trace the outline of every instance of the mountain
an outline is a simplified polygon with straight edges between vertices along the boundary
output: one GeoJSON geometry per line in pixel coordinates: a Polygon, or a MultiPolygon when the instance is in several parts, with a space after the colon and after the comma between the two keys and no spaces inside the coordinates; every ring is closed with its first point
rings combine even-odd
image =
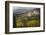
{"type": "Polygon", "coordinates": [[[33,15],[40,15],[40,8],[36,8],[32,9],[34,8],[31,9],[27,8],[29,9],[23,8],[21,8],[13,11],[15,12],[13,13],[15,17],[16,15],[19,16],[29,16],[29,17],[33,15]]]}

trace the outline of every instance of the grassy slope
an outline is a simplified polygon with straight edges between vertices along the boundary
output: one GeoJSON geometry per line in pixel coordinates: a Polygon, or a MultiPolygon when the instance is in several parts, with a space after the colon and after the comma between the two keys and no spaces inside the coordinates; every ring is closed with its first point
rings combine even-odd
{"type": "Polygon", "coordinates": [[[36,27],[40,26],[40,20],[35,17],[29,18],[28,18],[24,16],[24,17],[17,18],[16,21],[16,26],[19,27],[36,27]]]}

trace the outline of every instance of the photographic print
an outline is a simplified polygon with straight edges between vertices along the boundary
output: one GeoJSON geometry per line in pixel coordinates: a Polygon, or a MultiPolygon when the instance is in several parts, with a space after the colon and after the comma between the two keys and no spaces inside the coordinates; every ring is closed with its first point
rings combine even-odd
{"type": "Polygon", "coordinates": [[[40,8],[36,8],[26,7],[13,7],[13,28],[22,27],[40,27],[40,8]]]}
{"type": "Polygon", "coordinates": [[[13,1],[5,1],[5,33],[8,34],[23,33],[26,33],[33,32],[31,33],[36,32],[44,32],[45,30],[45,4],[43,3],[39,3],[29,2],[25,2],[13,1]]]}

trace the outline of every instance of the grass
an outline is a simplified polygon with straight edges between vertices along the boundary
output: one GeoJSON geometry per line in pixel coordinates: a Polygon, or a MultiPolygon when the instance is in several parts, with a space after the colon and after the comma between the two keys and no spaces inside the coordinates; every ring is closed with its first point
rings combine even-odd
{"type": "Polygon", "coordinates": [[[36,17],[30,17],[30,18],[26,16],[22,17],[18,17],[20,18],[16,17],[16,27],[39,27],[40,25],[40,19],[39,19],[36,17]]]}

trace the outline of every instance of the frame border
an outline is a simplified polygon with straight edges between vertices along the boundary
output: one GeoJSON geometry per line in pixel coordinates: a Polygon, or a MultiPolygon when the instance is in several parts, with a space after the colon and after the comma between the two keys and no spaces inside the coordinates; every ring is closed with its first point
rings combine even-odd
{"type": "Polygon", "coordinates": [[[5,1],[5,34],[11,34],[22,33],[27,33],[38,32],[45,32],[45,3],[41,3],[31,2],[26,2],[14,1],[5,1]],[[43,20],[43,24],[44,22],[43,26],[43,30],[37,31],[28,31],[16,32],[9,32],[9,3],[16,3],[27,4],[34,4],[39,5],[43,5],[43,17],[44,15],[43,20]]]}

